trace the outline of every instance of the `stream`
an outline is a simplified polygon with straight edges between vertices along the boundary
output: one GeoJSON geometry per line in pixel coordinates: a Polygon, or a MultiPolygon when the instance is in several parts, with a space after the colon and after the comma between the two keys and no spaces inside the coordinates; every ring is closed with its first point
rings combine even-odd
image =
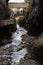
{"type": "MultiPolygon", "coordinates": [[[[16,32],[13,32],[12,35],[12,43],[9,44],[9,43],[6,45],[0,47],[0,65],[39,65],[34,59],[30,58],[28,58],[32,56],[29,54],[31,51],[30,44],[31,46],[29,39],[30,38],[27,34],[27,32],[24,28],[20,27],[17,23],[17,28],[16,32]],[[24,37],[25,38],[22,37],[23,35],[24,37]],[[24,41],[23,42],[23,40],[24,40],[24,41]],[[28,48],[27,49],[27,47],[28,47],[28,48]]],[[[33,37],[32,38],[33,40],[33,37]]]]}
{"type": "Polygon", "coordinates": [[[21,36],[27,33],[27,32],[24,28],[20,27],[19,26],[17,23],[17,28],[16,32],[12,34],[12,43],[8,44],[4,46],[1,46],[0,49],[0,65],[14,65],[19,63],[21,59],[25,58],[24,57],[27,53],[27,48],[23,48],[21,47],[22,45],[21,46],[22,38],[21,36]]]}

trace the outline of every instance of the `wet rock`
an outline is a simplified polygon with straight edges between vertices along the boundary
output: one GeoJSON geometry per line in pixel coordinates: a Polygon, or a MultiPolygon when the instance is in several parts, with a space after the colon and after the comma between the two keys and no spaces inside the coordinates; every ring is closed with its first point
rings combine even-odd
{"type": "Polygon", "coordinates": [[[26,48],[27,46],[28,53],[25,58],[32,59],[38,60],[36,61],[39,63],[41,64],[39,65],[43,65],[43,34],[42,32],[39,36],[35,37],[33,36],[23,35],[23,41],[25,41],[25,43],[23,43],[26,48]],[[28,44],[27,45],[27,43],[28,43],[28,44]]]}
{"type": "Polygon", "coordinates": [[[35,39],[35,37],[30,36],[28,34],[21,36],[23,37],[23,41],[22,39],[23,43],[24,41],[26,42],[22,44],[24,44],[24,47],[26,47],[28,51],[28,55],[26,57],[28,56],[28,58],[32,58],[32,46],[35,39]]]}
{"type": "Polygon", "coordinates": [[[43,61],[43,33],[41,33],[34,41],[32,47],[32,49],[33,53],[32,51],[33,57],[37,59],[37,61],[41,62],[42,65],[43,63],[42,59],[43,61]]]}
{"type": "Polygon", "coordinates": [[[11,37],[13,32],[15,32],[17,28],[16,27],[16,22],[14,18],[14,20],[10,19],[8,20],[1,20],[1,22],[0,26],[1,24],[0,29],[0,46],[11,42],[12,41],[11,37]]]}
{"type": "Polygon", "coordinates": [[[0,53],[0,65],[11,65],[11,57],[12,59],[11,54],[13,48],[11,47],[4,49],[3,50],[1,46],[0,53]]]}
{"type": "Polygon", "coordinates": [[[1,28],[0,31],[0,45],[3,45],[11,42],[12,41],[11,36],[12,36],[12,32],[15,32],[16,30],[16,26],[14,29],[14,25],[15,24],[11,25],[0,27],[1,28]]]}
{"type": "Polygon", "coordinates": [[[22,60],[20,61],[20,65],[39,65],[36,61],[32,59],[27,59],[29,60],[22,60]]]}

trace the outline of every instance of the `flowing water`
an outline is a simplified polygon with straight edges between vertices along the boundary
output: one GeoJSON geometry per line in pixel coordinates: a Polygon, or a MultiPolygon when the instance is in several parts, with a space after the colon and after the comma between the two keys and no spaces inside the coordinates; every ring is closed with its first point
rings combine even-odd
{"type": "Polygon", "coordinates": [[[20,25],[17,24],[17,28],[16,32],[12,34],[12,43],[8,44],[4,46],[0,47],[0,65],[14,65],[19,63],[21,59],[25,58],[24,57],[27,53],[27,48],[23,48],[21,47],[22,43],[21,44],[22,40],[22,37],[20,37],[28,32],[23,28],[18,26],[20,25]]]}

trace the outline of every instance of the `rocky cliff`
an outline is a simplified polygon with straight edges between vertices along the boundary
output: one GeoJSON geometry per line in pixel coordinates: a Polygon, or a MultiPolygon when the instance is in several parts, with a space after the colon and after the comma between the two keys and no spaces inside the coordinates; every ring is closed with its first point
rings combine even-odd
{"type": "Polygon", "coordinates": [[[0,0],[0,20],[5,19],[9,19],[10,15],[8,5],[8,0],[0,0]]]}

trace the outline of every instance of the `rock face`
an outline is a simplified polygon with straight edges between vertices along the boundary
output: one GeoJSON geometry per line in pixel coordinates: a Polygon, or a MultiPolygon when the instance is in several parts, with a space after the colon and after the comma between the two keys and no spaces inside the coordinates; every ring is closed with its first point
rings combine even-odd
{"type": "Polygon", "coordinates": [[[16,22],[14,18],[14,13],[11,12],[8,6],[8,1],[10,0],[0,0],[0,46],[8,43],[10,38],[11,38],[12,32],[15,32],[16,30],[16,22]],[[7,39],[7,43],[6,41],[7,39]],[[3,42],[4,40],[4,44],[3,42]],[[11,17],[10,18],[10,16],[11,16],[11,17]]]}
{"type": "Polygon", "coordinates": [[[0,20],[5,19],[9,19],[10,17],[10,15],[8,5],[8,0],[0,0],[0,20]]]}
{"type": "Polygon", "coordinates": [[[43,33],[41,33],[38,37],[37,36],[33,42],[32,49],[32,53],[34,58],[38,60],[37,61],[41,63],[43,65],[43,60],[42,62],[43,58],[43,33]]]}
{"type": "MultiPolygon", "coordinates": [[[[41,63],[43,59],[43,0],[33,0],[33,5],[32,14],[32,18],[28,21],[29,25],[29,27],[28,34],[32,36],[36,36],[35,41],[34,39],[33,44],[32,48],[33,54],[32,52],[33,56],[39,60],[39,58],[41,63]],[[41,32],[41,36],[40,34],[41,32]]],[[[41,64],[43,65],[43,63],[41,64]]]]}
{"type": "Polygon", "coordinates": [[[43,0],[33,0],[33,5],[32,14],[32,18],[28,21],[29,23],[29,33],[30,35],[34,35],[34,36],[39,34],[39,33],[43,31],[43,0]]]}
{"type": "Polygon", "coordinates": [[[5,24],[2,26],[0,26],[0,46],[2,46],[12,42],[12,32],[15,32],[17,28],[16,27],[16,21],[11,19],[10,21],[10,18],[7,22],[7,24],[6,26],[6,20],[0,20],[4,22],[5,22],[5,24]],[[9,22],[9,23],[8,24],[8,22],[9,22]]]}
{"type": "Polygon", "coordinates": [[[36,36],[37,35],[43,31],[43,0],[32,0],[33,2],[31,4],[32,8],[31,6],[31,11],[30,13],[28,9],[26,16],[25,17],[25,18],[20,21],[19,22],[20,26],[21,26],[25,27],[28,31],[28,34],[32,36],[36,36]],[[30,14],[30,18],[29,16],[30,14]],[[22,22],[21,23],[21,21],[22,21],[22,22]],[[24,21],[25,21],[25,22],[24,23],[24,21]]]}
{"type": "MultiPolygon", "coordinates": [[[[31,42],[29,43],[32,43],[31,47],[32,49],[31,50],[34,58],[38,59],[41,63],[43,65],[42,61],[43,59],[43,0],[33,0],[32,10],[31,14],[32,12],[32,15],[30,19],[28,21],[29,26],[27,27],[28,33],[29,35],[33,37],[34,35],[35,37],[35,39],[31,41],[30,40],[30,36],[28,40],[31,42]]],[[[25,24],[24,23],[24,25],[25,25],[25,24]]],[[[29,49],[29,46],[28,47],[29,49]]]]}

